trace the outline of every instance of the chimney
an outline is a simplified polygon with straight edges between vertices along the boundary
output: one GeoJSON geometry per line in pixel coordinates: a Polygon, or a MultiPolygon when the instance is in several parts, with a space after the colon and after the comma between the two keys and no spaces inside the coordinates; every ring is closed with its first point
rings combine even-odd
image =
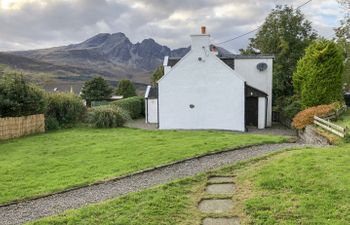
{"type": "Polygon", "coordinates": [[[210,52],[209,45],[210,45],[210,41],[209,39],[210,35],[206,33],[206,28],[207,27],[203,26],[201,28],[201,34],[197,34],[191,35],[191,50],[194,51],[198,51],[202,53],[203,53],[203,48],[206,48],[208,52],[210,52]]]}
{"type": "Polygon", "coordinates": [[[201,28],[201,34],[206,34],[206,28],[207,27],[203,26],[201,28]]]}

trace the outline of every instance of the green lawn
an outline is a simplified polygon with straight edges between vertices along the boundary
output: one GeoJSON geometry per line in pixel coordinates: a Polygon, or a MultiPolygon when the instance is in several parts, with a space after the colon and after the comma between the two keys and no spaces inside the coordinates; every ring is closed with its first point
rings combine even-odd
{"type": "Polygon", "coordinates": [[[210,152],[252,144],[280,142],[286,139],[282,137],[245,134],[227,132],[201,131],[147,131],[127,128],[115,129],[76,128],[27,137],[4,142],[0,142],[0,204],[20,199],[27,198],[60,190],[122,175],[178,160],[210,152]]]}
{"type": "Polygon", "coordinates": [[[236,180],[235,209],[229,214],[241,217],[241,224],[318,224],[341,225],[350,223],[350,144],[344,146],[322,149],[306,149],[286,151],[235,165],[216,171],[189,178],[136,193],[130,194],[117,199],[98,204],[92,205],[76,210],[68,211],[61,215],[47,218],[31,223],[36,225],[53,224],[128,224],[133,225],[184,224],[199,225],[201,220],[206,215],[198,213],[196,206],[203,192],[207,175],[236,175],[236,180]]]}

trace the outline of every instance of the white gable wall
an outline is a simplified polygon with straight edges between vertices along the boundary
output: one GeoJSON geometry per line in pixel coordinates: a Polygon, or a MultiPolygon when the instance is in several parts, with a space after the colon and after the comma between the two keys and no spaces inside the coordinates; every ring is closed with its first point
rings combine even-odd
{"type": "Polygon", "coordinates": [[[244,105],[245,93],[245,82],[240,76],[209,51],[209,35],[192,35],[192,50],[176,64],[159,82],[159,129],[215,129],[245,131],[245,120],[244,115],[245,109],[244,105]],[[195,108],[190,108],[191,104],[195,108]],[[197,60],[201,57],[202,61],[197,60]]]}
{"type": "Polygon", "coordinates": [[[268,94],[267,115],[267,120],[266,122],[267,126],[271,126],[272,116],[272,77],[273,59],[235,59],[235,70],[246,80],[247,84],[268,94]],[[266,63],[268,66],[265,71],[259,71],[256,66],[260,62],[266,63]]]}

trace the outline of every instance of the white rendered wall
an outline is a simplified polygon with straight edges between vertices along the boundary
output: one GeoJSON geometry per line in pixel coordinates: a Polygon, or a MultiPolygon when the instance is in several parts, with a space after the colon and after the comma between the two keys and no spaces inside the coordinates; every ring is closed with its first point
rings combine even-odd
{"type": "Polygon", "coordinates": [[[146,112],[146,123],[158,123],[158,110],[157,99],[147,99],[145,100],[146,112]]]}
{"type": "Polygon", "coordinates": [[[272,118],[272,79],[273,59],[235,59],[235,70],[246,80],[247,84],[268,94],[268,98],[267,119],[267,127],[271,126],[272,118]],[[260,62],[266,63],[268,66],[265,71],[259,71],[256,66],[260,62]]]}
{"type": "Polygon", "coordinates": [[[258,129],[264,129],[266,125],[265,123],[266,119],[266,98],[264,97],[259,97],[258,100],[258,129]]]}
{"type": "Polygon", "coordinates": [[[191,51],[176,64],[159,82],[159,129],[215,129],[245,131],[244,104],[245,95],[244,80],[235,72],[209,51],[209,35],[193,35],[191,51]],[[201,57],[201,62],[197,59],[201,57]],[[190,108],[191,104],[195,108],[190,108]]]}

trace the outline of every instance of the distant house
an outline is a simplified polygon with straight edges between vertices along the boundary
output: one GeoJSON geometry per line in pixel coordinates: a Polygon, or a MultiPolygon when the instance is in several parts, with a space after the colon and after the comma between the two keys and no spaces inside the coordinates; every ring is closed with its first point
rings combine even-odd
{"type": "Polygon", "coordinates": [[[174,58],[164,57],[164,75],[158,82],[158,88],[148,87],[145,95],[146,107],[146,123],[158,123],[159,129],[212,129],[242,131],[246,131],[247,126],[255,126],[261,129],[271,126],[272,104],[272,76],[273,56],[263,55],[248,55],[218,54],[216,47],[210,44],[210,36],[202,28],[202,33],[197,35],[191,35],[191,51],[181,58],[174,58]]]}

